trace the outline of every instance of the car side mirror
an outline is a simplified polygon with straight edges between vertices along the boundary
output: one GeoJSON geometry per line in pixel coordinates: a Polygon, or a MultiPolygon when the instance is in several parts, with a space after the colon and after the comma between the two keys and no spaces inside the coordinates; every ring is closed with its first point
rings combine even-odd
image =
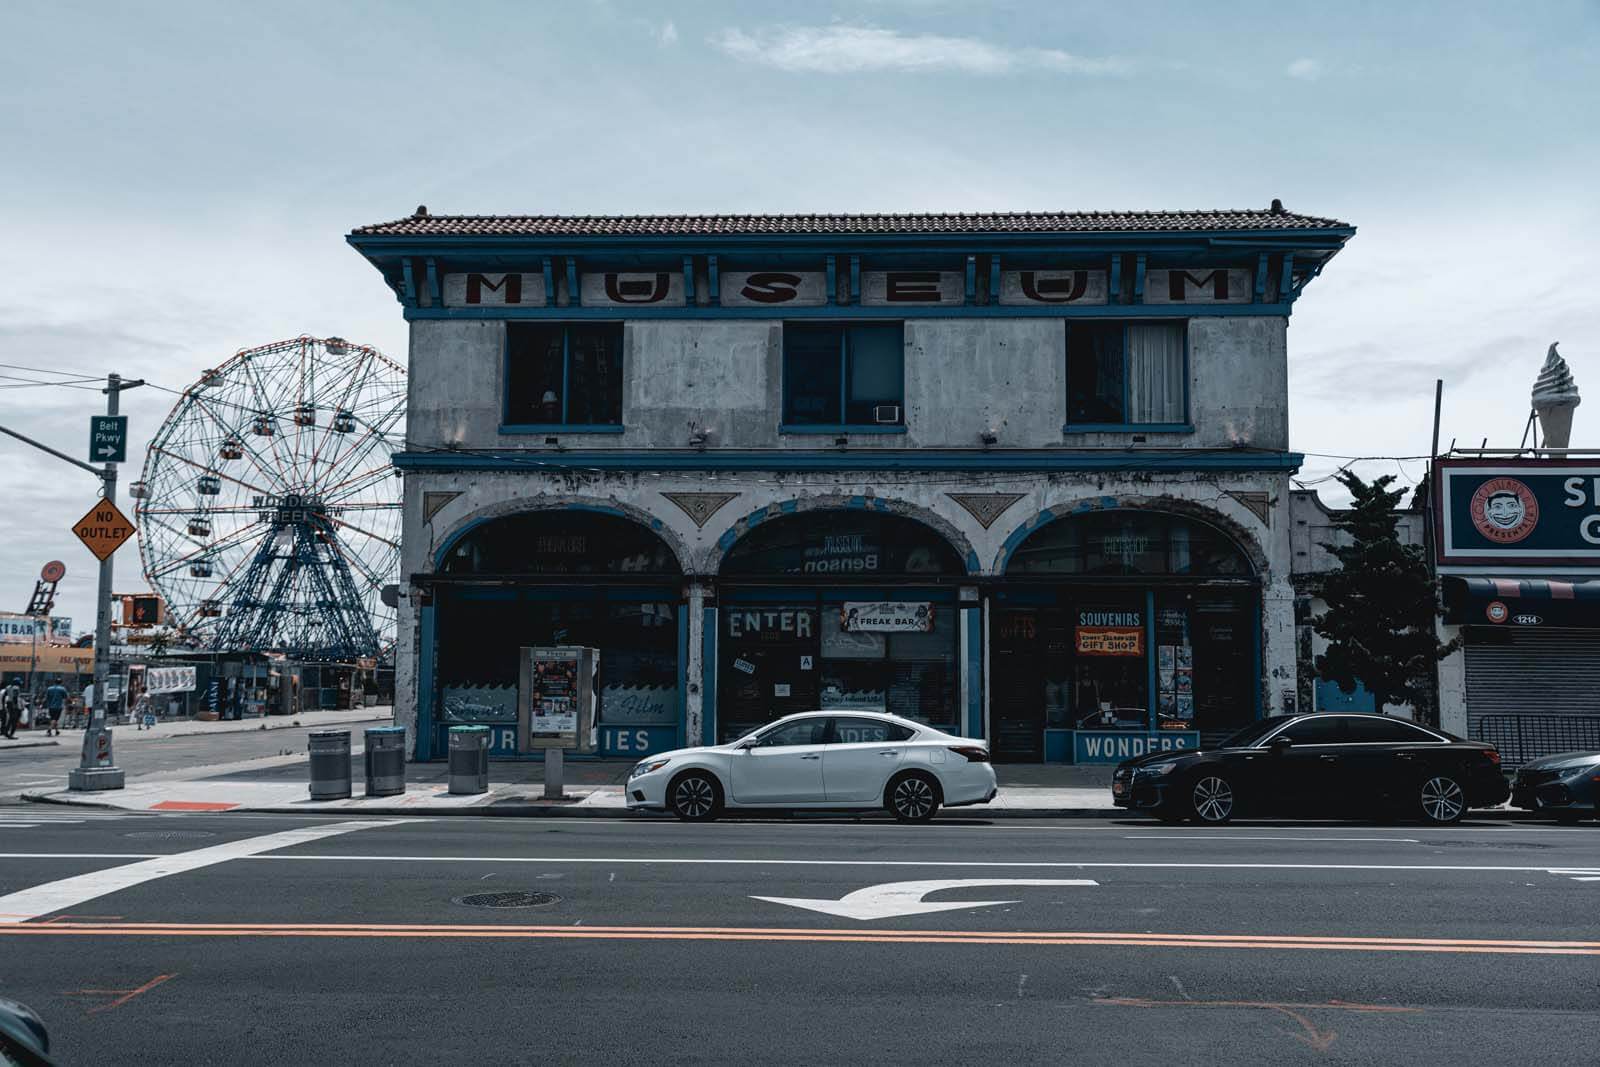
{"type": "Polygon", "coordinates": [[[1289,738],[1283,737],[1277,737],[1269,744],[1269,751],[1276,755],[1280,755],[1289,750],[1292,746],[1292,742],[1289,738]]]}
{"type": "Polygon", "coordinates": [[[747,753],[755,747],[757,743],[756,739],[751,739],[740,744],[737,748],[741,751],[747,753]]]}

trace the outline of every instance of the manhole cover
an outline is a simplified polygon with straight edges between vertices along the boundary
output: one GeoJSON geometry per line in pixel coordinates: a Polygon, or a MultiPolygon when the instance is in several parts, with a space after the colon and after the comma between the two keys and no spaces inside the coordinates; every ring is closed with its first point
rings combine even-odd
{"type": "Polygon", "coordinates": [[[199,830],[164,830],[162,831],[143,831],[129,832],[121,835],[128,838],[163,840],[182,840],[207,838],[216,836],[214,832],[199,830]]]}
{"type": "Polygon", "coordinates": [[[492,893],[482,893],[453,898],[453,903],[466,906],[492,908],[522,908],[552,905],[560,901],[560,897],[551,893],[522,891],[505,891],[492,893]]]}

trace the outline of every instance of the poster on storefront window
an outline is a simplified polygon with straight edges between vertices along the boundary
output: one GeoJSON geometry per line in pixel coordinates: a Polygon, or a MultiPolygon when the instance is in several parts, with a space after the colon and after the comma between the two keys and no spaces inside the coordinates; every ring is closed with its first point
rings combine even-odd
{"type": "Polygon", "coordinates": [[[846,632],[861,633],[931,632],[934,628],[935,606],[927,602],[893,601],[873,602],[845,602],[840,609],[841,629],[846,632]]]}
{"type": "Polygon", "coordinates": [[[1079,655],[1100,656],[1140,656],[1144,654],[1144,629],[1129,627],[1079,626],[1076,632],[1076,648],[1079,655]]]}
{"type": "Polygon", "coordinates": [[[1192,722],[1194,715],[1194,701],[1192,695],[1181,694],[1176,697],[1176,718],[1185,722],[1192,722]]]}

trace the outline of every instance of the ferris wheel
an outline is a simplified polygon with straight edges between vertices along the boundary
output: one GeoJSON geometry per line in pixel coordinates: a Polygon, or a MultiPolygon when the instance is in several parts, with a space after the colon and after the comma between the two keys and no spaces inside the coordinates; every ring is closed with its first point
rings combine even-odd
{"type": "Polygon", "coordinates": [[[222,652],[281,652],[306,661],[347,661],[379,655],[394,640],[395,612],[381,602],[381,588],[397,579],[400,561],[401,491],[390,462],[402,439],[406,391],[404,369],[374,349],[335,338],[302,337],[241,351],[185,390],[149,446],[141,479],[133,485],[145,577],[166,602],[169,618],[196,645],[222,652]]]}

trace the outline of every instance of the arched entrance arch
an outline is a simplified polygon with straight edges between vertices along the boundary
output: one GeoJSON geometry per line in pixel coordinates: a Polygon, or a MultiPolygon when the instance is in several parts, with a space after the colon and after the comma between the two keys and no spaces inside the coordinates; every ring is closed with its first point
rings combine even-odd
{"type": "Polygon", "coordinates": [[[887,711],[959,733],[962,686],[960,583],[967,578],[968,563],[942,533],[912,518],[879,509],[837,508],[786,512],[764,518],[725,546],[719,569],[715,683],[716,737],[730,741],[764,722],[797,711],[830,708],[887,711]]]}
{"type": "Polygon", "coordinates": [[[1111,508],[1078,511],[1038,524],[1008,543],[1003,576],[991,602],[992,716],[996,758],[1115,762],[1155,747],[1196,747],[1200,734],[1229,733],[1258,716],[1261,593],[1256,562],[1247,548],[1217,525],[1192,515],[1152,508],[1111,508]]]}
{"type": "Polygon", "coordinates": [[[685,696],[682,685],[688,630],[683,605],[682,571],[677,554],[658,532],[613,508],[567,506],[508,512],[464,524],[442,543],[428,584],[433,602],[424,611],[418,758],[443,755],[449,726],[473,724],[492,728],[492,753],[498,757],[534,756],[517,748],[517,723],[530,696],[519,691],[521,648],[567,645],[600,649],[597,695],[598,755],[632,756],[677,747],[684,741],[685,696]]]}

